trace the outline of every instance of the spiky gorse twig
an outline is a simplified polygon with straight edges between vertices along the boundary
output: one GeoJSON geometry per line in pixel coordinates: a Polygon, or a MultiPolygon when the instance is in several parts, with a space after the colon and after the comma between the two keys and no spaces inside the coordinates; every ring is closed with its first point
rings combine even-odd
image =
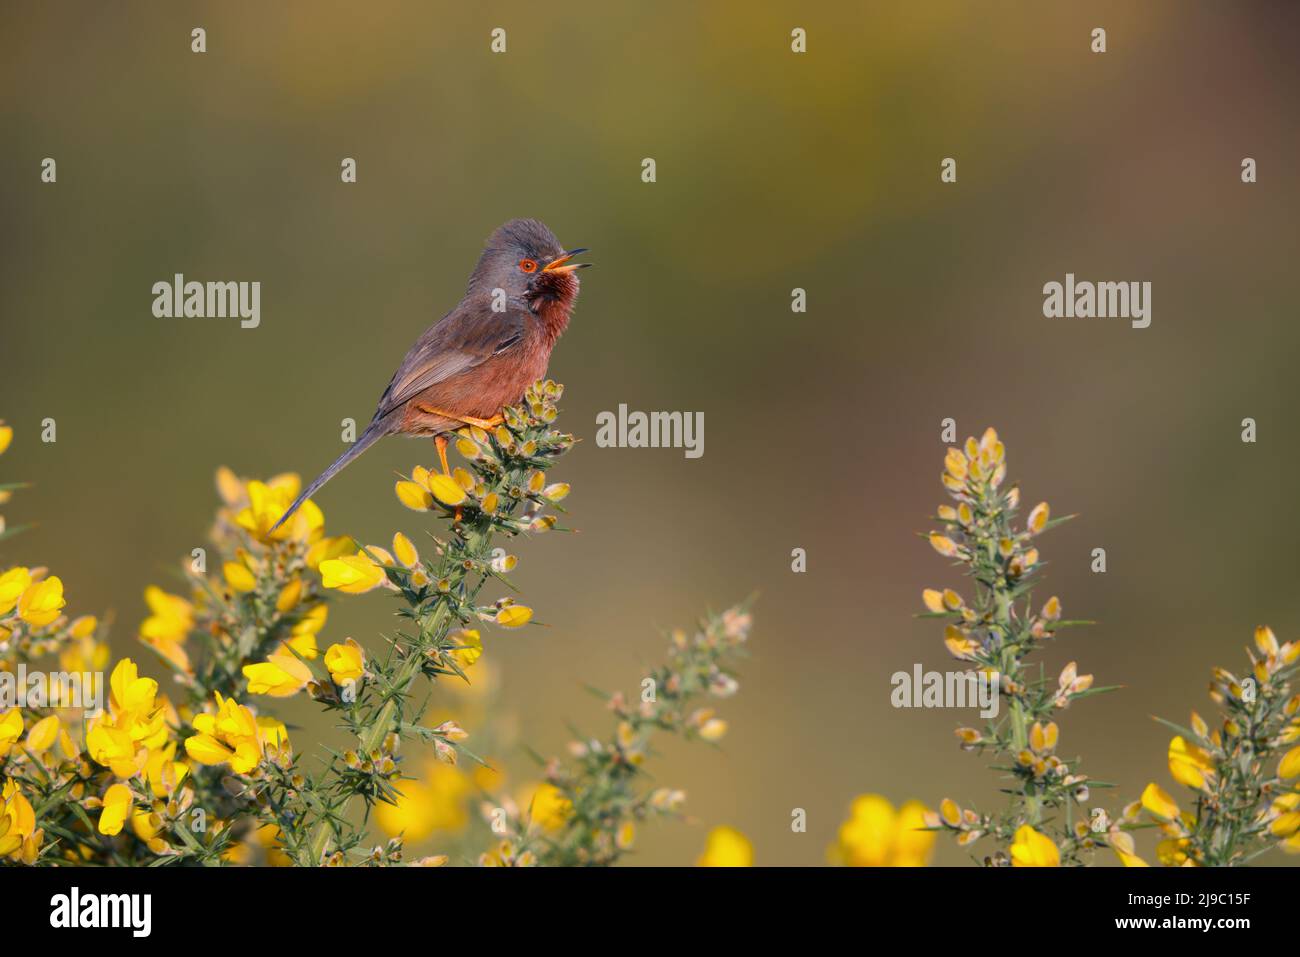
{"type": "Polygon", "coordinates": [[[421,723],[425,703],[416,699],[420,679],[465,678],[463,660],[481,651],[480,621],[518,628],[532,620],[532,610],[506,596],[484,604],[479,594],[493,580],[513,589],[505,574],[517,563],[513,556],[493,554],[496,539],[555,528],[555,516],[540,513],[567,495],[568,485],[546,483],[544,470],[573,444],[574,438],[552,428],[563,387],[546,380],[529,388],[521,405],[504,410],[505,423],[490,433],[474,427],[462,430],[456,447],[471,465],[448,476],[419,468],[396,485],[397,497],[410,508],[452,518],[450,538],[433,540],[437,558],[421,561],[413,544],[400,534],[394,541],[394,556],[376,547],[321,562],[324,585],[357,593],[384,582],[398,596],[403,626],[388,637],[385,654],[368,658],[354,641],[326,654],[329,677],[311,681],[311,695],[339,718],[357,745],[332,757],[323,775],[309,776],[285,768],[262,793],[281,831],[310,832],[310,838],[294,851],[300,863],[396,863],[400,858],[400,842],[358,853],[366,828],[348,818],[349,806],[359,797],[367,816],[376,801],[394,802],[401,776],[400,742],[411,738],[431,745],[439,758],[453,764],[461,752],[478,761],[461,743],[469,735],[452,720],[430,729],[421,723]]]}
{"type": "Polygon", "coordinates": [[[945,798],[930,825],[951,830],[964,848],[987,835],[998,848],[984,859],[986,864],[1045,865],[1082,863],[1082,854],[1096,845],[1086,820],[1075,821],[1074,806],[1088,801],[1090,780],[1078,770],[1079,761],[1057,755],[1059,729],[1054,717],[1074,700],[1111,688],[1092,688],[1092,675],[1081,675],[1072,661],[1054,681],[1031,669],[1026,660],[1062,628],[1084,622],[1061,620],[1061,602],[1054,596],[1036,608],[1032,594],[1042,562],[1034,542],[1043,532],[1069,518],[1051,519],[1047,502],[1035,505],[1023,525],[1015,521],[1021,495],[1017,485],[1006,486],[1006,450],[992,427],[979,440],[968,438],[963,448],[948,448],[941,482],[957,504],[940,506],[936,515],[943,528],[928,535],[936,552],[956,561],[973,581],[974,595],[969,602],[953,589],[924,591],[927,616],[947,620],[944,642],[952,656],[995,680],[1002,698],[999,716],[982,729],[957,729],[962,749],[993,755],[994,767],[1011,777],[1009,808],[999,814],[981,814],[945,798]]]}
{"type": "Polygon", "coordinates": [[[1239,866],[1277,847],[1288,853],[1300,853],[1300,729],[1300,695],[1292,694],[1291,683],[1300,667],[1300,642],[1280,643],[1268,626],[1256,628],[1249,675],[1240,678],[1222,668],[1214,668],[1209,695],[1221,710],[1218,726],[1213,729],[1194,711],[1188,727],[1158,719],[1176,732],[1168,747],[1169,773],[1192,793],[1192,808],[1183,812],[1174,798],[1152,781],[1139,800],[1126,808],[1122,825],[1111,834],[1110,844],[1127,866],[1145,866],[1136,853],[1130,829],[1143,809],[1165,835],[1156,847],[1157,859],[1164,865],[1239,866]]]}
{"type": "MultiPolygon", "coordinates": [[[[511,812],[494,829],[503,839],[481,862],[492,865],[604,866],[614,864],[633,847],[638,823],[652,817],[680,818],[685,798],[684,792],[666,787],[649,788],[643,766],[656,732],[667,732],[716,744],[726,733],[727,724],[706,701],[732,696],[739,688],[731,667],[743,653],[753,620],[744,604],[703,620],[696,632],[673,631],[666,663],[644,677],[634,705],[621,693],[602,695],[617,722],[613,736],[570,743],[570,761],[551,760],[546,766],[546,783],[527,809],[508,808],[511,812]]],[[[484,810],[491,817],[498,809],[489,804],[484,810]]]]}

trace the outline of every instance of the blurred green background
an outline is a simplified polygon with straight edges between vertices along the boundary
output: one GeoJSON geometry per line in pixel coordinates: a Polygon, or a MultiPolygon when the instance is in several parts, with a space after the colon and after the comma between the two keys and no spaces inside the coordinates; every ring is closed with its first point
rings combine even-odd
{"type": "MultiPolygon", "coordinates": [[[[340,451],[339,419],[364,420],[411,341],[457,301],[486,234],[515,215],[543,218],[566,244],[592,247],[576,316],[550,367],[567,388],[562,423],[586,440],[551,474],[574,485],[569,516],[582,533],[523,542],[516,579],[548,628],[488,637],[522,739],[546,755],[563,750],[566,720],[604,733],[608,717],[580,684],[631,690],[665,645],[660,630],[759,591],[756,628],[724,747],[668,746],[656,780],[686,789],[696,824],[643,829],[637,863],[693,861],[711,824],[730,823],[752,836],[760,864],[818,864],[856,793],[998,807],[994,776],[953,743],[969,712],[893,710],[888,676],[913,664],[948,667],[938,627],[916,619],[922,587],[963,585],[920,538],[941,495],[940,420],[954,416],[962,436],[997,426],[1026,499],[1082,516],[1044,540],[1049,585],[1071,616],[1098,620],[1050,650],[1050,669],[1069,661],[1124,691],[1078,704],[1064,715],[1061,751],[1119,786],[1112,809],[1166,774],[1167,733],[1149,718],[1205,710],[1209,667],[1240,668],[1253,626],[1266,621],[1286,640],[1300,631],[1296,596],[1295,268],[1297,240],[1295,7],[1268,3],[967,3],[569,3],[6,4],[0,36],[0,415],[18,430],[4,474],[36,483],[5,509],[10,522],[41,521],[0,558],[51,565],[67,584],[71,611],[115,613],[114,650],[160,666],[133,641],[147,582],[171,585],[170,567],[202,541],[216,503],[211,474],[223,462],[245,476],[318,472],[340,451]],[[1042,285],[1069,272],[1083,279],[1152,281],[1153,324],[1042,318],[1042,285]],[[262,324],[153,318],[151,285],[178,272],[191,279],[262,281],[262,324]],[[634,409],[704,411],[706,451],[596,448],[594,416],[623,402],[634,409]],[[1110,572],[1090,574],[1089,551],[1106,547],[1110,572]],[[957,158],[958,184],[939,183],[939,161],[957,158]],[[359,183],[339,182],[340,159],[357,158],[359,183]],[[489,53],[489,31],[507,28],[508,53],[489,53]],[[1242,157],[1257,158],[1259,183],[1240,183],[1242,157]],[[1108,53],[1089,52],[1092,27],[1108,29],[1108,53]],[[1259,421],[1259,443],[1240,442],[1242,417],[1259,421]],[[807,29],[809,53],[790,53],[792,27],[807,29]],[[790,572],[791,548],[808,549],[807,574],[790,572]],[[42,418],[58,420],[58,443],[39,442],[42,418]],[[794,286],[808,289],[808,313],[790,313],[794,286]],[[57,185],[38,180],[45,156],[58,160],[57,185]],[[189,52],[194,26],[207,28],[207,54],[189,52]],[[809,811],[808,833],[790,832],[793,807],[809,811]],[[658,183],[641,183],[641,158],[657,159],[658,183]]],[[[433,462],[432,444],[388,439],[318,496],[330,530],[378,543],[423,527],[392,495],[392,472],[433,462]]],[[[388,600],[370,596],[336,602],[323,641],[373,638],[390,623],[388,600]]],[[[961,864],[966,855],[941,840],[937,861],[961,864]]]]}

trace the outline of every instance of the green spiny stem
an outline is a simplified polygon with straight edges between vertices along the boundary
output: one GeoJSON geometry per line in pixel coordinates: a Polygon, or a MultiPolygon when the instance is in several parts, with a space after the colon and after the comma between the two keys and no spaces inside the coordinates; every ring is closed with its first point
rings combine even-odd
{"type": "MultiPolygon", "coordinates": [[[[378,748],[388,733],[400,726],[401,704],[407,690],[421,672],[424,662],[420,653],[410,653],[402,660],[393,677],[390,692],[384,703],[358,734],[360,752],[364,755],[378,748]]],[[[338,833],[333,821],[346,816],[353,795],[348,794],[315,824],[308,847],[310,862],[313,867],[322,863],[331,836],[338,833]]],[[[483,517],[464,535],[465,550],[473,559],[482,560],[488,556],[491,539],[491,521],[483,517]]],[[[446,598],[439,600],[426,629],[438,642],[451,629],[451,613],[446,598]]],[[[446,577],[451,584],[449,591],[454,592],[463,585],[466,573],[460,561],[452,561],[448,554],[444,559],[444,567],[450,566],[446,577]]]]}

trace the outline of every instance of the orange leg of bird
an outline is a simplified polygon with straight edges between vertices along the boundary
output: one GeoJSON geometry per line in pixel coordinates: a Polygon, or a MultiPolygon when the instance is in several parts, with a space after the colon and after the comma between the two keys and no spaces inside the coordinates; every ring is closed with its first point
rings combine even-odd
{"type": "Polygon", "coordinates": [[[487,430],[494,428],[504,422],[504,417],[502,413],[497,413],[489,419],[482,419],[460,416],[460,418],[468,424],[474,426],[487,430]]]}
{"type": "Polygon", "coordinates": [[[501,413],[497,413],[489,419],[483,419],[462,414],[450,412],[421,403],[417,407],[423,412],[430,415],[436,415],[462,422],[466,424],[484,429],[491,429],[502,423],[505,419],[501,413]]]}
{"type": "MultiPolygon", "coordinates": [[[[440,434],[435,436],[435,444],[444,476],[450,476],[451,473],[447,459],[446,451],[449,441],[445,435],[440,434]]],[[[459,507],[455,509],[453,521],[458,522],[462,519],[463,510],[459,507]]]]}
{"type": "Polygon", "coordinates": [[[439,434],[434,439],[442,470],[444,475],[450,476],[450,471],[447,459],[446,449],[449,441],[445,435],[439,434]]]}

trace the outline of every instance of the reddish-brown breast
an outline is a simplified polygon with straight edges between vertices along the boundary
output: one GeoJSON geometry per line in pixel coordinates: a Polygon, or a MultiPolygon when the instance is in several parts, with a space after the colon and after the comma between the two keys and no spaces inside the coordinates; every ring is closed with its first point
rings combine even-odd
{"type": "Polygon", "coordinates": [[[572,292],[566,297],[542,302],[527,327],[527,333],[516,346],[464,372],[428,387],[407,404],[402,421],[402,432],[430,435],[458,428],[462,423],[453,419],[423,412],[421,406],[487,419],[499,413],[503,407],[517,402],[531,383],[545,377],[552,348],[567,326],[573,299],[577,290],[577,280],[565,276],[572,284],[572,292]]]}

